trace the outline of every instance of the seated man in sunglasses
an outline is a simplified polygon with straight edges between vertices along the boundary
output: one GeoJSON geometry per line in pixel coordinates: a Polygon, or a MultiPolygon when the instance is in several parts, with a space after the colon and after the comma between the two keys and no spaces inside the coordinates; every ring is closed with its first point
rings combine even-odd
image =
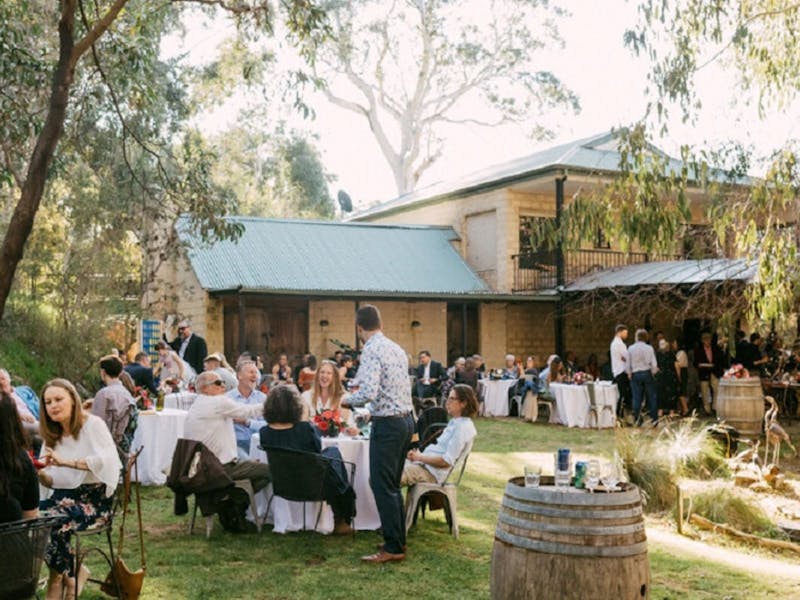
{"type": "Polygon", "coordinates": [[[263,418],[263,404],[242,404],[225,395],[225,384],[213,370],[199,374],[195,382],[196,389],[199,394],[189,410],[185,424],[184,438],[202,442],[219,459],[228,475],[234,480],[249,479],[255,492],[267,486],[271,480],[269,466],[258,462],[238,459],[236,436],[234,429],[234,419],[263,418]]]}

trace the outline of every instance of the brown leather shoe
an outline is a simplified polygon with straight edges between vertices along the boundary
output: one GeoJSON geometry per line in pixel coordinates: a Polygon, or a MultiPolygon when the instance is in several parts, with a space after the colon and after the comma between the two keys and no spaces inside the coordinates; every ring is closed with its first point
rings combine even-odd
{"type": "Polygon", "coordinates": [[[353,534],[354,530],[349,524],[345,522],[336,523],[333,530],[333,534],[336,535],[341,536],[353,534]]]}
{"type": "Polygon", "coordinates": [[[402,561],[406,558],[404,553],[399,554],[389,553],[384,550],[381,550],[374,554],[360,557],[363,562],[378,563],[383,563],[393,561],[402,561]]]}

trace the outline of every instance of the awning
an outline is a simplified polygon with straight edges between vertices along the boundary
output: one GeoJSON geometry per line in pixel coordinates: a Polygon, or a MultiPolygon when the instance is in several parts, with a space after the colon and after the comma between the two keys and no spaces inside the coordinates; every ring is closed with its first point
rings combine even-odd
{"type": "Polygon", "coordinates": [[[704,259],[702,260],[682,260],[644,263],[600,270],[584,275],[565,287],[565,292],[587,292],[601,289],[669,285],[695,285],[712,282],[735,281],[752,282],[757,275],[757,264],[741,259],[704,259]]]}

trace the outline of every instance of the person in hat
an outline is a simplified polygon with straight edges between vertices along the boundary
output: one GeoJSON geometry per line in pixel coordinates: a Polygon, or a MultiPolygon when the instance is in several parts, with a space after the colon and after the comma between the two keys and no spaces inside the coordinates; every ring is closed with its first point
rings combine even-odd
{"type": "Polygon", "coordinates": [[[203,363],[205,372],[211,371],[215,372],[224,381],[226,393],[236,388],[238,384],[237,378],[235,372],[227,362],[224,355],[218,351],[205,357],[203,363]]]}

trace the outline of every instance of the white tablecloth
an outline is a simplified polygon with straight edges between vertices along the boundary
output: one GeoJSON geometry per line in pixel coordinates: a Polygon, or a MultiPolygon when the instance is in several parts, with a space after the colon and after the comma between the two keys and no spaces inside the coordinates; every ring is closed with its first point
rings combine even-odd
{"type": "MultiPolygon", "coordinates": [[[[552,415],[551,422],[558,422],[569,427],[578,427],[585,428],[590,426],[589,419],[591,400],[588,385],[579,385],[551,383],[550,388],[556,400],[556,414],[552,415]]],[[[610,410],[600,410],[600,427],[614,427],[616,416],[616,406],[618,399],[618,390],[616,384],[598,382],[594,384],[595,403],[600,406],[609,406],[610,410]]]]}
{"type": "MultiPolygon", "coordinates": [[[[356,502],[357,514],[355,520],[355,528],[361,530],[374,530],[380,528],[380,521],[374,497],[369,484],[369,441],[342,436],[338,438],[322,438],[322,447],[338,446],[344,460],[356,464],[354,487],[357,497],[356,502]]],[[[284,533],[288,531],[298,531],[303,529],[303,502],[291,502],[277,496],[272,502],[271,515],[267,515],[267,522],[273,522],[275,533],[284,533]]],[[[317,532],[330,533],[333,529],[333,514],[329,506],[323,503],[323,508],[317,532]]],[[[266,463],[267,459],[265,451],[259,449],[259,433],[251,436],[250,459],[266,463]]],[[[271,485],[256,496],[257,509],[261,515],[265,512],[272,493],[271,485]]],[[[306,503],[305,521],[308,529],[313,527],[319,507],[319,503],[306,503]]]]}
{"type": "Polygon", "coordinates": [[[482,379],[478,381],[478,391],[483,402],[483,410],[482,414],[485,416],[508,416],[508,392],[509,388],[517,384],[517,379],[498,380],[482,379]]]}
{"type": "Polygon", "coordinates": [[[143,450],[138,459],[138,467],[139,481],[145,485],[165,485],[177,440],[183,436],[187,411],[166,408],[162,411],[156,412],[143,412],[139,414],[137,428],[135,433],[132,447],[136,449],[143,445],[143,450]]]}
{"type": "Polygon", "coordinates": [[[164,408],[188,410],[197,396],[197,394],[193,392],[180,392],[174,393],[166,394],[164,398],[164,408]]]}

